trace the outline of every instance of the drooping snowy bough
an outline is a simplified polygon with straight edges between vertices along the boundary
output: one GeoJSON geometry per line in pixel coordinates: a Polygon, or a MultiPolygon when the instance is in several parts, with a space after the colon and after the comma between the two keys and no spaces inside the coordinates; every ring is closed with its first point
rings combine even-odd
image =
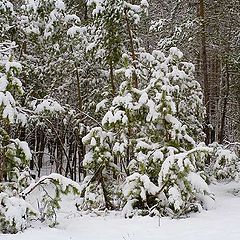
{"type": "Polygon", "coordinates": [[[33,206],[38,214],[38,218],[41,222],[45,222],[52,227],[58,224],[57,219],[57,212],[61,207],[61,203],[63,196],[68,194],[79,195],[81,190],[80,185],[72,180],[59,174],[53,173],[49,175],[41,177],[37,182],[32,183],[19,194],[23,198],[33,206]]]}

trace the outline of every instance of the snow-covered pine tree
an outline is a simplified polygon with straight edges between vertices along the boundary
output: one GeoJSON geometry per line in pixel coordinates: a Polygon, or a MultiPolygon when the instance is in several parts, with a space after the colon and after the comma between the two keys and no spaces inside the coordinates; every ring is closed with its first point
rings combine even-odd
{"type": "Polygon", "coordinates": [[[16,47],[14,43],[6,41],[0,43],[0,193],[0,231],[6,233],[14,233],[27,227],[28,223],[32,216],[36,215],[36,213],[28,203],[18,197],[17,194],[21,191],[30,175],[28,173],[27,168],[31,157],[31,153],[27,143],[18,139],[13,139],[14,125],[22,124],[26,124],[26,115],[22,110],[18,100],[19,95],[23,92],[21,81],[17,77],[21,68],[20,63],[14,60],[14,50],[16,47]]]}
{"type": "Polygon", "coordinates": [[[217,143],[216,142],[209,145],[212,149],[212,151],[210,155],[211,160],[210,161],[209,172],[210,176],[216,178],[217,180],[232,179],[236,181],[239,181],[240,173],[240,164],[239,157],[236,150],[230,148],[235,145],[233,144],[235,143],[231,144],[225,146],[217,143]]]}
{"type": "MultiPolygon", "coordinates": [[[[200,147],[196,148],[197,144],[191,134],[196,132],[201,133],[201,121],[204,110],[202,103],[202,96],[200,86],[192,77],[193,65],[181,61],[182,53],[176,48],[171,48],[168,57],[159,51],[154,50],[152,54],[144,52],[138,54],[138,68],[125,68],[122,72],[126,80],[121,84],[119,95],[115,97],[109,110],[102,119],[103,128],[95,128],[84,138],[90,149],[85,158],[85,165],[95,172],[91,167],[93,163],[97,167],[116,166],[121,167],[127,178],[122,192],[126,201],[124,210],[127,216],[133,214],[135,208],[151,211],[154,206],[163,214],[183,214],[191,210],[195,207],[199,207],[205,195],[210,195],[206,182],[197,174],[198,161],[196,152],[204,152],[208,150],[200,147]],[[146,87],[139,89],[133,87],[133,70],[137,75],[138,80],[147,81],[146,87]],[[192,117],[184,117],[188,111],[192,113],[192,117]],[[187,104],[187,99],[191,99],[191,104],[187,104]]],[[[108,180],[111,175],[107,173],[108,180]]]]}
{"type": "MultiPolygon", "coordinates": [[[[66,4],[61,0],[46,1],[46,0],[34,1],[25,0],[23,4],[17,10],[18,15],[17,20],[17,30],[18,36],[17,40],[21,50],[19,57],[25,70],[23,76],[26,93],[25,97],[23,101],[27,108],[33,110],[28,127],[25,131],[29,143],[34,151],[35,166],[37,166],[38,172],[38,176],[40,177],[45,156],[50,156],[50,162],[54,170],[59,173],[63,173],[63,165],[67,160],[67,171],[66,175],[74,179],[81,178],[77,171],[81,169],[78,159],[83,151],[81,141],[81,134],[78,130],[82,124],[82,119],[78,112],[84,110],[87,112],[90,100],[85,104],[81,94],[84,91],[80,88],[85,85],[81,72],[88,72],[83,68],[89,65],[84,56],[84,39],[86,28],[82,27],[80,18],[75,14],[67,8],[66,4]],[[77,89],[77,96],[71,93],[77,89]],[[71,113],[66,115],[65,111],[71,113]],[[63,143],[67,143],[66,147],[63,143]]],[[[30,167],[35,168],[33,160],[30,167]]]]}
{"type": "MultiPolygon", "coordinates": [[[[147,5],[147,1],[142,1],[138,5],[134,5],[129,2],[120,0],[91,1],[88,1],[88,6],[92,9],[93,21],[91,27],[91,32],[92,38],[88,47],[87,48],[87,52],[93,56],[94,62],[100,68],[100,72],[99,76],[108,79],[108,90],[102,90],[105,97],[96,107],[98,113],[101,108],[106,107],[107,103],[109,104],[113,98],[119,85],[125,77],[122,73],[129,64],[130,61],[134,69],[135,68],[136,60],[135,52],[139,46],[139,42],[135,33],[135,31],[138,27],[140,16],[144,11],[147,5]]],[[[93,128],[87,137],[82,140],[87,144],[91,139],[91,135],[104,144],[103,148],[96,149],[97,155],[100,154],[98,160],[91,163],[87,160],[90,155],[86,155],[84,163],[87,170],[92,170],[93,176],[90,185],[96,184],[96,180],[103,179],[109,176],[111,180],[106,180],[107,183],[113,182],[112,176],[105,172],[114,172],[114,178],[117,178],[120,172],[114,159],[115,164],[111,165],[109,170],[108,167],[109,159],[101,156],[101,152],[107,150],[111,143],[109,140],[111,134],[106,133],[100,128],[93,128]],[[101,175],[104,171],[104,176],[99,177],[99,170],[101,175]]],[[[103,182],[101,182],[102,188],[102,192],[104,196],[103,206],[111,207],[108,191],[105,186],[111,190],[110,185],[103,182]]],[[[135,85],[137,85],[136,74],[133,72],[135,85]]],[[[86,190],[90,189],[92,187],[87,187],[86,190]]],[[[106,155],[110,156],[112,155],[107,153],[106,155]]]]}
{"type": "Polygon", "coordinates": [[[10,196],[6,193],[4,192],[0,192],[0,203],[1,201],[0,208],[0,232],[5,233],[10,233],[14,234],[18,232],[23,230],[29,226],[29,221],[34,218],[37,214],[37,212],[33,209],[31,205],[29,204],[23,199],[16,196],[10,196]]]}
{"type": "MultiPolygon", "coordinates": [[[[169,56],[165,57],[163,53],[154,50],[152,54],[144,53],[139,54],[139,71],[137,71],[139,79],[149,79],[148,87],[140,91],[131,86],[131,81],[126,82],[120,92],[120,96],[114,98],[113,105],[103,119],[104,127],[121,134],[120,143],[117,141],[117,146],[123,144],[125,139],[126,149],[118,151],[123,154],[129,153],[124,162],[128,165],[130,173],[138,172],[147,176],[152,183],[157,184],[157,180],[162,192],[168,200],[163,205],[168,203],[175,213],[179,211],[176,206],[169,204],[170,200],[173,201],[172,195],[169,191],[173,186],[180,188],[179,193],[180,199],[184,198],[182,203],[187,205],[191,202],[190,198],[195,198],[194,192],[200,191],[200,189],[196,189],[189,178],[197,169],[202,159],[195,160],[196,156],[200,156],[195,153],[208,150],[204,148],[198,148],[194,151],[190,151],[197,145],[192,137],[194,132],[201,133],[201,120],[203,115],[204,109],[202,105],[202,96],[200,86],[192,77],[193,66],[185,62],[181,62],[182,54],[177,48],[171,48],[169,56]],[[167,173],[163,174],[165,170],[165,164],[176,154],[176,158],[172,161],[167,173]],[[177,154],[187,151],[183,158],[177,154]],[[187,111],[191,112],[192,115],[188,118],[187,111]],[[187,101],[191,102],[187,107],[187,101]],[[148,74],[146,78],[146,71],[148,74]]],[[[144,182],[139,181],[139,175],[135,180],[145,187],[149,185],[150,189],[145,189],[148,195],[156,197],[159,193],[150,183],[144,186],[144,182]]],[[[154,204],[154,198],[150,197],[150,202],[146,199],[142,200],[139,195],[141,208],[154,204]]],[[[126,191],[126,187],[124,187],[125,191],[124,195],[131,198],[131,192],[126,191]]],[[[208,188],[205,183],[204,191],[208,188]]],[[[188,209],[182,209],[183,212],[188,209]]],[[[120,159],[124,159],[123,155],[120,159]]],[[[130,185],[133,184],[133,179],[130,185]]]]}
{"type": "Polygon", "coordinates": [[[0,44],[0,102],[0,120],[1,124],[0,131],[1,129],[0,135],[1,163],[0,180],[12,181],[16,180],[19,176],[19,172],[28,166],[28,162],[31,158],[31,154],[27,143],[21,141],[17,139],[12,139],[12,133],[11,128],[13,124],[26,124],[27,119],[26,115],[22,110],[20,105],[17,99],[23,93],[22,84],[17,76],[21,70],[21,66],[20,63],[14,60],[13,49],[17,47],[12,42],[4,42],[0,44]]]}
{"type": "Polygon", "coordinates": [[[99,63],[101,68],[106,72],[105,74],[108,79],[109,97],[114,97],[121,80],[115,76],[116,71],[122,67],[125,63],[122,57],[124,53],[131,55],[132,62],[135,60],[135,52],[139,45],[139,40],[137,37],[136,33],[140,19],[140,17],[144,12],[148,5],[146,1],[138,1],[138,4],[133,4],[129,1],[117,0],[107,0],[101,1],[89,0],[88,3],[92,10],[93,20],[91,28],[92,30],[91,34],[92,38],[87,49],[88,52],[94,55],[95,60],[99,63]]]}
{"type": "Polygon", "coordinates": [[[25,77],[26,91],[32,92],[31,93],[30,97],[41,99],[52,94],[48,91],[51,89],[56,89],[63,84],[63,77],[69,74],[69,69],[62,65],[66,65],[69,60],[65,53],[70,51],[67,39],[67,29],[79,20],[73,17],[72,23],[68,14],[67,16],[64,2],[61,0],[48,1],[44,0],[37,1],[33,0],[34,1],[25,0],[18,11],[18,19],[16,20],[18,37],[16,40],[21,48],[20,58],[26,70],[25,77]]]}

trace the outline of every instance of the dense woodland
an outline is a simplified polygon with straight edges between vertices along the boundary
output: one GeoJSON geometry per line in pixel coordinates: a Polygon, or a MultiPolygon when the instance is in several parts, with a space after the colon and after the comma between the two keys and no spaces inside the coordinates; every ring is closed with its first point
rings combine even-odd
{"type": "Polygon", "coordinates": [[[0,0],[0,231],[14,233],[27,227],[31,218],[46,221],[53,227],[56,223],[56,209],[60,208],[61,196],[71,192],[79,196],[76,205],[79,211],[92,210],[121,210],[127,218],[136,214],[180,217],[190,212],[204,210],[214,197],[207,187],[211,182],[224,179],[238,180],[240,169],[239,163],[240,133],[240,2],[235,0],[180,0],[176,1],[166,0],[36,0],[0,0]],[[38,205],[34,208],[27,199],[31,194],[40,195],[38,205]],[[23,206],[21,213],[9,214],[9,207],[23,206]],[[44,206],[39,206],[40,201],[44,206]]]}

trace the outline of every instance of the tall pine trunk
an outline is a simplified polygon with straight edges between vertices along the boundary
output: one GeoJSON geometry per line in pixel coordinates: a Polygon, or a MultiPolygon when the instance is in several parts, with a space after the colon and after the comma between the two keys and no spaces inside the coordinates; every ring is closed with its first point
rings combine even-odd
{"type": "Polygon", "coordinates": [[[211,139],[211,130],[209,126],[210,122],[210,90],[208,74],[207,59],[206,40],[206,32],[205,13],[205,1],[203,0],[199,0],[199,14],[201,22],[201,50],[203,79],[204,93],[204,103],[206,108],[205,125],[205,130],[206,138],[205,140],[206,144],[209,144],[211,139]]]}

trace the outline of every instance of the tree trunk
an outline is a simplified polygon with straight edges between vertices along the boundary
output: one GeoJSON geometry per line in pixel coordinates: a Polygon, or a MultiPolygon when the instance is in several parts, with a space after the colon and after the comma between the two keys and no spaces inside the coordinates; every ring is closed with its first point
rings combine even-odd
{"type": "Polygon", "coordinates": [[[206,138],[205,140],[206,144],[210,144],[210,140],[211,130],[209,126],[210,122],[210,89],[208,75],[207,59],[206,42],[206,33],[205,14],[205,4],[204,0],[199,0],[199,14],[201,21],[201,28],[202,26],[201,33],[201,46],[202,68],[203,74],[204,102],[206,109],[205,126],[205,130],[206,138]]]}
{"type": "Polygon", "coordinates": [[[0,154],[0,182],[2,182],[4,178],[5,165],[5,161],[3,152],[1,149],[0,154]]]}
{"type": "Polygon", "coordinates": [[[111,59],[109,64],[110,68],[110,76],[109,74],[111,89],[113,97],[115,96],[116,87],[115,86],[114,75],[113,62],[111,59]]]}
{"type": "Polygon", "coordinates": [[[36,146],[37,160],[38,172],[38,176],[39,178],[41,174],[41,170],[43,165],[43,158],[45,146],[45,138],[43,128],[42,130],[41,126],[39,126],[37,127],[36,136],[36,146]]]}
{"type": "Polygon", "coordinates": [[[226,117],[227,106],[229,94],[230,86],[230,77],[229,73],[228,62],[226,62],[226,86],[225,86],[226,88],[223,100],[223,105],[221,119],[220,125],[219,138],[219,142],[220,144],[223,143],[224,134],[224,130],[226,117]]]}
{"type": "MultiPolygon", "coordinates": [[[[125,11],[125,17],[127,25],[127,29],[129,37],[130,45],[130,49],[132,57],[133,66],[136,70],[136,65],[135,60],[136,62],[136,57],[134,48],[134,44],[133,39],[132,32],[129,20],[128,18],[126,8],[125,11]]],[[[132,77],[133,86],[136,88],[138,88],[138,81],[137,76],[135,71],[134,70],[132,77]]]]}

